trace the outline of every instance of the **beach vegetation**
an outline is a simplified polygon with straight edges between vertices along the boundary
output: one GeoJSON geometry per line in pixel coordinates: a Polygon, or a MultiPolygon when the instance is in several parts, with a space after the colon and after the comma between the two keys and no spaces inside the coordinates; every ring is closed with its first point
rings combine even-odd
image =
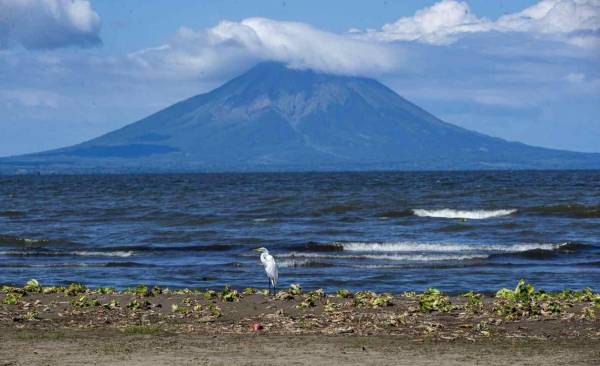
{"type": "Polygon", "coordinates": [[[336,294],[338,297],[346,299],[348,298],[352,298],[354,294],[350,291],[346,289],[339,289],[336,294]]]}
{"type": "Polygon", "coordinates": [[[95,290],[94,293],[103,295],[106,294],[113,294],[116,292],[115,288],[111,287],[100,287],[95,290]]]}
{"type": "Polygon", "coordinates": [[[29,320],[38,320],[40,319],[39,315],[39,311],[38,313],[37,309],[33,309],[31,310],[30,310],[24,315],[24,319],[29,320]]]}
{"type": "Polygon", "coordinates": [[[65,293],[66,289],[65,287],[45,286],[47,287],[42,287],[41,293],[45,294],[65,293]]]}
{"type": "Polygon", "coordinates": [[[221,308],[213,304],[209,304],[208,307],[208,309],[213,317],[220,317],[222,314],[221,308]]]}
{"type": "Polygon", "coordinates": [[[340,305],[333,302],[328,299],[323,309],[326,312],[333,312],[339,309],[340,305]]]}
{"type": "Polygon", "coordinates": [[[585,300],[589,299],[589,295],[590,291],[585,290],[580,293],[567,290],[554,295],[541,291],[536,291],[534,286],[521,279],[513,291],[505,288],[500,290],[496,293],[496,300],[494,303],[494,309],[496,313],[508,319],[514,319],[519,317],[544,316],[558,314],[563,312],[563,307],[570,304],[564,304],[564,299],[568,302],[585,300]]]}
{"type": "Polygon", "coordinates": [[[20,299],[21,299],[23,295],[19,293],[13,292],[9,292],[11,293],[6,293],[6,294],[2,302],[3,304],[8,305],[13,305],[17,304],[20,299]]]}
{"type": "Polygon", "coordinates": [[[302,289],[300,284],[291,284],[288,290],[288,293],[293,296],[298,296],[302,294],[302,289]]]}
{"type": "Polygon", "coordinates": [[[149,309],[152,305],[149,301],[145,300],[142,301],[135,299],[133,300],[132,300],[127,304],[127,308],[131,310],[142,310],[149,309]]]}
{"type": "Polygon", "coordinates": [[[472,291],[469,291],[466,293],[462,295],[467,298],[467,302],[465,305],[465,310],[471,313],[476,314],[480,313],[482,312],[484,307],[483,302],[483,295],[472,291]]]}
{"type": "Polygon", "coordinates": [[[294,295],[291,294],[289,290],[283,290],[276,293],[275,297],[278,300],[292,300],[294,299],[294,295]]]}
{"type": "Polygon", "coordinates": [[[370,299],[369,304],[370,306],[375,307],[379,307],[392,306],[393,304],[392,300],[393,298],[392,294],[387,293],[385,293],[374,297],[370,299]]]}
{"type": "Polygon", "coordinates": [[[142,284],[141,284],[133,288],[127,288],[122,292],[127,293],[135,295],[141,297],[147,297],[154,296],[153,292],[146,286],[142,284]]]}
{"type": "Polygon", "coordinates": [[[253,288],[247,287],[249,288],[246,288],[241,292],[245,295],[250,295],[258,293],[256,292],[258,291],[254,288],[253,288]]]}
{"type": "Polygon", "coordinates": [[[84,307],[96,306],[100,306],[100,302],[96,299],[94,298],[90,298],[85,295],[83,295],[79,297],[70,301],[71,306],[83,308],[84,307]]]}
{"type": "Polygon", "coordinates": [[[227,302],[239,301],[240,296],[237,290],[233,289],[232,290],[229,286],[225,286],[221,293],[220,292],[220,297],[222,301],[227,302]]]}
{"type": "Polygon", "coordinates": [[[316,302],[314,297],[311,296],[307,296],[295,307],[300,308],[307,308],[314,307],[316,306],[316,302]]]}
{"type": "Polygon", "coordinates": [[[447,296],[437,289],[433,288],[429,288],[422,294],[418,296],[418,303],[419,311],[425,313],[430,313],[435,311],[440,312],[448,312],[454,309],[454,307],[447,296]]]}
{"type": "Polygon", "coordinates": [[[213,290],[207,290],[207,291],[203,293],[203,298],[204,296],[205,300],[209,300],[213,299],[217,297],[217,293],[213,290]]]}
{"type": "Polygon", "coordinates": [[[30,279],[30,280],[26,282],[26,284],[23,289],[24,291],[29,292],[34,292],[38,293],[41,292],[42,289],[39,283],[36,279],[30,279]]]}
{"type": "Polygon", "coordinates": [[[75,296],[86,292],[87,291],[87,287],[80,283],[71,283],[65,290],[65,294],[69,295],[70,296],[75,296]]]}
{"type": "Polygon", "coordinates": [[[114,299],[109,302],[102,305],[103,307],[104,308],[108,310],[113,310],[120,307],[120,305],[118,301],[114,299]]]}
{"type": "Polygon", "coordinates": [[[488,337],[491,335],[491,331],[489,325],[486,321],[481,321],[474,326],[474,331],[478,332],[479,334],[483,336],[488,337]]]}

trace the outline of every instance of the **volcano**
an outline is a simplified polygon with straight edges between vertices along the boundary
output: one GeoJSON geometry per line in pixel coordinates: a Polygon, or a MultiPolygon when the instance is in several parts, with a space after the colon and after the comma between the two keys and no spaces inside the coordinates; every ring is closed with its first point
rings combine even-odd
{"type": "Polygon", "coordinates": [[[21,169],[32,171],[240,171],[282,170],[431,170],[600,168],[600,154],[587,154],[534,147],[473,132],[445,122],[403,98],[386,86],[373,79],[327,74],[311,70],[291,69],[280,63],[267,62],[259,64],[214,90],[177,103],[146,118],[94,139],[74,146],[39,153],[0,159],[0,171],[9,172],[21,169]]]}

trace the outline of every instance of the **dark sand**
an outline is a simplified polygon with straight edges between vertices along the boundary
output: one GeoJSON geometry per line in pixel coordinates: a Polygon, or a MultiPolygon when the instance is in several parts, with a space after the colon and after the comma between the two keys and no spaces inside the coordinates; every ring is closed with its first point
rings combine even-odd
{"type": "MultiPolygon", "coordinates": [[[[516,364],[531,365],[600,365],[600,309],[594,301],[560,301],[560,311],[542,311],[538,314],[519,314],[508,319],[494,308],[496,299],[492,296],[484,298],[483,307],[474,311],[465,306],[466,299],[461,296],[449,298],[455,308],[446,312],[420,312],[418,297],[397,295],[381,307],[368,302],[358,303],[353,299],[328,296],[291,295],[282,292],[277,299],[258,294],[248,295],[227,301],[221,295],[207,300],[202,293],[181,294],[165,293],[146,296],[131,294],[101,294],[88,292],[71,296],[63,293],[27,293],[14,304],[0,304],[0,365],[67,365],[71,364],[194,365],[216,364],[273,365],[280,364],[303,365],[369,364],[444,365],[467,364],[496,365],[516,364]],[[108,306],[115,299],[120,306],[108,306]]],[[[7,293],[0,293],[0,303],[5,302],[7,293]]]]}

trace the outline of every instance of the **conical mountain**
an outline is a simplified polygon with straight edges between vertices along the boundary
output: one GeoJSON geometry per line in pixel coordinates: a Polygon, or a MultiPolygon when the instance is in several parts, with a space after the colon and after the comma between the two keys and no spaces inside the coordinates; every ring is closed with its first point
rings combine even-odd
{"type": "Polygon", "coordinates": [[[130,125],[79,145],[47,152],[0,160],[3,170],[16,168],[53,169],[179,170],[273,170],[406,169],[471,169],[582,168],[600,167],[600,154],[586,154],[538,148],[487,136],[446,123],[403,98],[374,79],[333,75],[307,70],[291,69],[282,64],[269,62],[260,64],[209,93],[198,95],[178,103],[130,125]]]}

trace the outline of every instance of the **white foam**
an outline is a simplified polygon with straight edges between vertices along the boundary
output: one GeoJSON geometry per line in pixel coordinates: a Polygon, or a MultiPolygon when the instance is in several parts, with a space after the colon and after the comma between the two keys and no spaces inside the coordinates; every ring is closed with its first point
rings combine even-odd
{"type": "Polygon", "coordinates": [[[459,219],[473,219],[477,220],[482,219],[486,219],[504,216],[514,214],[518,209],[483,210],[458,210],[446,208],[447,209],[414,209],[413,212],[416,216],[423,217],[459,219]]]}
{"type": "Polygon", "coordinates": [[[395,261],[413,261],[420,262],[443,261],[456,261],[472,259],[482,259],[490,257],[486,254],[475,254],[453,255],[425,254],[365,254],[343,255],[339,255],[316,253],[306,253],[290,252],[292,253],[279,254],[277,258],[292,258],[293,260],[297,260],[297,258],[310,258],[333,259],[343,260],[344,259],[369,259],[395,261]]]}
{"type": "Polygon", "coordinates": [[[287,259],[289,260],[285,260],[277,261],[277,263],[278,267],[283,268],[287,268],[304,267],[308,266],[312,261],[308,259],[304,259],[300,260],[296,259],[287,259]]]}
{"type": "Polygon", "coordinates": [[[71,252],[68,254],[79,256],[84,256],[105,257],[130,257],[135,252],[131,251],[116,251],[108,252],[88,251],[73,251],[75,252],[71,252]]]}
{"type": "Polygon", "coordinates": [[[563,244],[541,243],[522,243],[501,245],[479,244],[475,243],[471,244],[463,243],[434,243],[412,242],[339,242],[338,244],[342,246],[345,251],[372,252],[470,252],[474,251],[495,252],[519,252],[537,249],[550,250],[558,249],[563,244]]]}

